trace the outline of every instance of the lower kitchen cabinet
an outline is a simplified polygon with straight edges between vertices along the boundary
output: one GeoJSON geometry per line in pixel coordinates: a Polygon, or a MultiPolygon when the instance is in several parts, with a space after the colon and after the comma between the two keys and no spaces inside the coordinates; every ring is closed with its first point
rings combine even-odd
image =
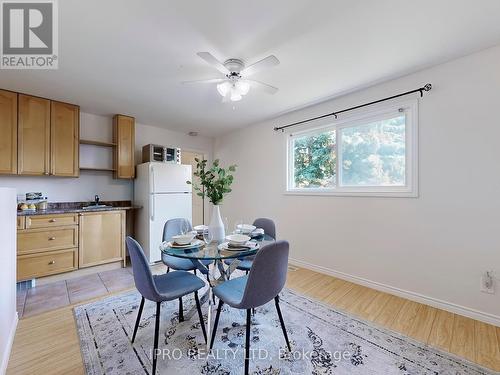
{"type": "Polygon", "coordinates": [[[82,268],[120,261],[125,262],[126,215],[124,210],[109,211],[39,215],[27,216],[17,216],[17,280],[21,281],[46,276],[72,271],[82,268]]]}
{"type": "Polygon", "coordinates": [[[17,261],[17,276],[18,280],[23,280],[56,274],[71,271],[77,269],[78,260],[77,259],[77,248],[54,251],[44,252],[18,256],[17,261]]]}
{"type": "Polygon", "coordinates": [[[88,267],[118,261],[125,259],[125,211],[107,211],[105,212],[92,212],[80,214],[79,223],[79,268],[88,267]]]}

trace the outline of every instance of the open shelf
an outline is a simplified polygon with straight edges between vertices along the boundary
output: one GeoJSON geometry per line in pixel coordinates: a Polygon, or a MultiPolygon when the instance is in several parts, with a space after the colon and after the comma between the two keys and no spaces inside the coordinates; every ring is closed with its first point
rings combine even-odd
{"type": "Polygon", "coordinates": [[[112,147],[116,146],[116,143],[104,142],[101,141],[87,140],[80,139],[80,144],[92,145],[96,146],[107,147],[112,147]]]}
{"type": "Polygon", "coordinates": [[[116,170],[113,168],[102,168],[84,167],[80,167],[80,170],[97,171],[104,171],[113,172],[116,170]]]}

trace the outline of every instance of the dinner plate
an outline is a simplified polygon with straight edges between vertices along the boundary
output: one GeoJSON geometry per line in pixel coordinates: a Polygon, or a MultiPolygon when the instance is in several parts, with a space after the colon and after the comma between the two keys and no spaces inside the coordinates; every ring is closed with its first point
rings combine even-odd
{"type": "Polygon", "coordinates": [[[225,242],[217,246],[219,250],[234,251],[238,251],[238,252],[254,250],[259,249],[259,244],[252,242],[246,243],[249,244],[253,247],[251,248],[245,247],[241,247],[229,246],[229,242],[225,242]]]}
{"type": "Polygon", "coordinates": [[[186,245],[179,245],[174,243],[170,241],[166,242],[166,246],[169,247],[177,249],[183,249],[199,247],[203,245],[204,243],[204,241],[197,239],[186,245]]]}

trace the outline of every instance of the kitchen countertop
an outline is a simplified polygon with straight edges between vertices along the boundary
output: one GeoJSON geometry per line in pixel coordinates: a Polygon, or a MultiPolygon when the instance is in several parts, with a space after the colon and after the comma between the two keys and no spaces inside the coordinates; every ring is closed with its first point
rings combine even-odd
{"type": "Polygon", "coordinates": [[[84,206],[90,205],[94,202],[72,202],[50,203],[48,209],[44,210],[30,211],[32,210],[22,211],[17,211],[17,216],[51,215],[52,214],[78,213],[91,212],[114,211],[119,210],[130,210],[139,209],[143,207],[132,205],[130,201],[108,201],[99,203],[104,204],[111,206],[109,207],[104,207],[84,209],[81,207],[84,206]]]}

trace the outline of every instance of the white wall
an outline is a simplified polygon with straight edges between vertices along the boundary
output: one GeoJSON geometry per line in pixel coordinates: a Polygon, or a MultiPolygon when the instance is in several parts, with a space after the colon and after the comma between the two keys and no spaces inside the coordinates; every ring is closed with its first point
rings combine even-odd
{"type": "Polygon", "coordinates": [[[0,240],[1,244],[0,249],[0,346],[0,374],[5,373],[17,323],[16,302],[16,219],[15,215],[16,209],[16,197],[14,189],[4,188],[0,188],[0,240]]]}
{"type": "Polygon", "coordinates": [[[497,279],[497,292],[493,295],[481,293],[479,289],[481,273],[494,269],[496,277],[500,277],[500,175],[498,167],[500,158],[500,126],[498,109],[500,101],[500,47],[496,47],[398,79],[243,129],[216,140],[215,155],[226,164],[235,163],[239,165],[233,191],[224,203],[223,214],[234,220],[242,216],[248,220],[261,216],[273,217],[277,223],[278,236],[291,242],[291,257],[309,266],[425,302],[500,325],[500,284],[497,279]],[[423,86],[428,82],[433,83],[434,89],[420,101],[419,172],[420,193],[418,198],[388,198],[305,196],[284,195],[285,183],[285,134],[273,132],[273,127],[352,106],[423,86]],[[306,233],[324,233],[321,239],[306,238],[306,233]]]}
{"type": "MultiPolygon", "coordinates": [[[[52,202],[70,201],[86,201],[93,200],[95,194],[99,194],[102,200],[131,200],[133,196],[133,182],[126,180],[113,180],[111,172],[89,171],[81,171],[79,178],[62,178],[47,176],[0,176],[0,186],[16,188],[18,194],[35,191],[43,191],[52,202]]],[[[151,143],[179,146],[184,149],[203,152],[210,158],[213,152],[213,139],[201,136],[195,137],[161,128],[136,123],[136,165],[142,161],[142,146],[151,143]]],[[[112,116],[99,116],[81,112],[80,135],[82,139],[106,141],[110,142],[112,138],[112,116]]],[[[101,149],[82,145],[81,166],[90,165],[85,163],[93,157],[97,159],[105,159],[111,157],[111,150],[101,149]]]]}

